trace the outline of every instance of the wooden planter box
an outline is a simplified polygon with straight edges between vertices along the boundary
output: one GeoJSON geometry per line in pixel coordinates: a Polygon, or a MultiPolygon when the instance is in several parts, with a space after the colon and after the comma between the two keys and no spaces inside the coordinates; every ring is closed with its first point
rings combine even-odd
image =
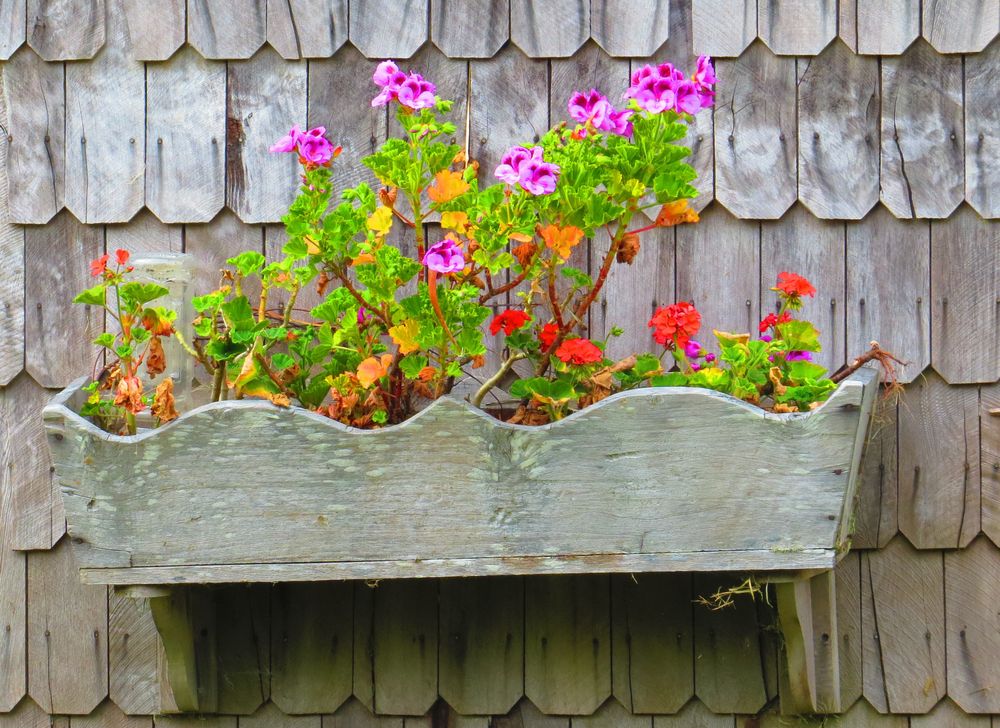
{"type": "Polygon", "coordinates": [[[197,666],[211,663],[214,647],[199,642],[198,617],[213,596],[203,584],[599,572],[700,571],[754,572],[775,583],[786,657],[782,704],[789,712],[830,710],[840,705],[834,583],[830,571],[847,547],[860,461],[877,388],[877,372],[865,368],[844,381],[821,408],[804,414],[771,414],[725,395],[701,389],[653,388],[620,393],[560,422],[540,427],[508,426],[456,399],[440,399],[406,423],[376,431],[357,431],[300,408],[282,409],[255,399],[198,406],[164,427],[129,437],[110,435],[76,414],[83,379],[58,395],[43,414],[75,554],[85,583],[114,585],[148,598],[167,654],[167,678],[180,710],[213,710],[197,666]]]}

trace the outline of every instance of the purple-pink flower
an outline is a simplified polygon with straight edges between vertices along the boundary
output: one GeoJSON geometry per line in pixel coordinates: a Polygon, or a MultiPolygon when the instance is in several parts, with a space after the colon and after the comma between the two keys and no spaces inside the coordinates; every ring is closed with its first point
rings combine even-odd
{"type": "Polygon", "coordinates": [[[502,181],[511,185],[517,184],[528,193],[534,195],[551,194],[555,189],[560,170],[558,165],[544,161],[542,147],[536,146],[529,149],[518,146],[508,149],[495,171],[495,176],[502,181]]]}
{"type": "Polygon", "coordinates": [[[328,165],[340,152],[340,147],[335,147],[324,136],[326,132],[325,127],[319,126],[304,132],[299,129],[298,125],[294,125],[287,134],[270,147],[270,153],[282,153],[297,152],[303,164],[311,167],[328,165]]]}
{"type": "Polygon", "coordinates": [[[806,351],[789,351],[785,357],[785,361],[812,361],[812,356],[810,352],[806,351]]]}
{"type": "Polygon", "coordinates": [[[700,343],[692,339],[684,346],[685,355],[691,358],[696,358],[701,356],[702,352],[702,347],[700,343]]]}
{"type": "Polygon", "coordinates": [[[383,106],[395,100],[405,107],[415,110],[433,107],[436,102],[436,86],[423,78],[421,74],[413,72],[405,75],[394,62],[388,60],[379,64],[373,75],[373,82],[382,89],[372,101],[372,106],[383,106]]]}
{"type": "Polygon", "coordinates": [[[698,61],[697,68],[691,79],[686,79],[683,74],[670,63],[666,63],[656,66],[646,65],[638,69],[632,75],[630,88],[625,92],[624,97],[634,99],[641,108],[652,113],[659,113],[669,110],[679,113],[693,114],[703,108],[708,108],[714,104],[714,85],[716,81],[715,71],[708,56],[701,56],[698,61]]]}
{"type": "Polygon", "coordinates": [[[591,89],[588,93],[576,92],[570,97],[568,104],[568,111],[571,118],[581,123],[588,124],[596,130],[615,133],[624,136],[631,136],[631,124],[629,120],[633,112],[629,110],[616,110],[605,96],[595,89],[591,89]]]}
{"type": "Polygon", "coordinates": [[[465,261],[463,252],[454,239],[447,237],[428,248],[421,262],[430,269],[443,274],[458,272],[464,269],[465,261]]]}

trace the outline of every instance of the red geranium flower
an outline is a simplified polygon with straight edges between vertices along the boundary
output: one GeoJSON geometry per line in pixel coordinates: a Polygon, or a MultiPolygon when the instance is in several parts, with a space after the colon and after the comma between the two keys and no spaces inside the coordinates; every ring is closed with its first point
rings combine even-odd
{"type": "Polygon", "coordinates": [[[813,297],[816,292],[815,287],[805,278],[797,274],[788,272],[780,272],[778,275],[778,283],[772,290],[779,292],[790,298],[797,299],[804,296],[813,297]]]}
{"type": "Polygon", "coordinates": [[[769,329],[775,327],[776,325],[785,323],[793,319],[790,311],[785,311],[779,316],[774,313],[769,314],[759,323],[759,332],[764,333],[769,329]]]}
{"type": "Polygon", "coordinates": [[[590,364],[600,362],[603,358],[603,352],[588,339],[578,338],[566,339],[555,351],[555,356],[565,363],[580,365],[590,364]]]}
{"type": "Polygon", "coordinates": [[[677,346],[684,347],[692,337],[696,335],[700,327],[701,321],[701,315],[690,302],[680,302],[658,309],[648,323],[649,327],[654,328],[653,337],[660,345],[670,348],[677,346]]]}
{"type": "Polygon", "coordinates": [[[106,271],[109,254],[104,254],[104,255],[90,262],[90,272],[92,276],[100,276],[106,271]]]}
{"type": "Polygon", "coordinates": [[[490,333],[495,336],[502,329],[506,335],[510,335],[515,331],[521,328],[530,320],[530,316],[523,311],[519,310],[508,309],[495,316],[490,325],[490,333]]]}
{"type": "Polygon", "coordinates": [[[559,330],[558,326],[554,323],[550,322],[545,324],[542,328],[539,334],[539,340],[545,350],[548,350],[556,340],[559,330]]]}
{"type": "Polygon", "coordinates": [[[115,252],[117,262],[119,266],[124,266],[127,262],[131,254],[127,250],[121,249],[117,249],[115,252]]]}

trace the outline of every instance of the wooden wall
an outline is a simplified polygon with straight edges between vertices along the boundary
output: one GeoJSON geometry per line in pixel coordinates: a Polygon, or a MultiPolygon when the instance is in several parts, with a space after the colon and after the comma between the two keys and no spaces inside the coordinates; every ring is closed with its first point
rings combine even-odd
{"type": "MultiPolygon", "coordinates": [[[[792,268],[812,278],[821,291],[806,311],[823,328],[827,362],[834,366],[876,338],[906,360],[904,397],[881,414],[869,453],[854,546],[838,572],[845,717],[827,726],[989,728],[1000,707],[1000,195],[1000,4],[996,0],[513,0],[0,0],[0,179],[0,476],[0,728],[149,728],[160,704],[155,633],[143,607],[76,580],[41,434],[40,407],[52,392],[92,366],[95,319],[66,302],[88,282],[86,262],[106,249],[187,250],[211,270],[234,251],[253,246],[273,256],[282,242],[278,217],[293,193],[291,160],[267,155],[267,145],[293,122],[325,125],[344,147],[343,182],[363,174],[356,160],[393,130],[385,111],[367,106],[374,60],[396,56],[433,79],[467,119],[469,150],[490,170],[504,148],[560,120],[571,88],[623,89],[631,67],[649,57],[687,63],[696,51],[717,57],[720,81],[716,113],[701,116],[691,136],[704,209],[701,225],[663,233],[610,285],[591,322],[596,333],[615,323],[632,329],[620,347],[647,346],[644,319],[655,305],[686,297],[722,328],[748,328],[774,303],[768,289],[777,270],[792,268]]],[[[770,713],[778,686],[772,611],[749,603],[716,615],[691,604],[720,584],[716,576],[639,578],[589,577],[333,585],[302,595],[289,588],[236,589],[212,629],[225,649],[218,679],[230,717],[154,719],[165,728],[428,726],[700,728],[786,725],[770,713]]]]}

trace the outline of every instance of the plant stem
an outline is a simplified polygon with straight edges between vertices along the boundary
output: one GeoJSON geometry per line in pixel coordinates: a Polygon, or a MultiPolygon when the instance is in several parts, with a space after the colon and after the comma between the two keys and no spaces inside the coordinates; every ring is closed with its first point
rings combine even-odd
{"type": "Polygon", "coordinates": [[[483,383],[472,399],[472,405],[479,407],[486,394],[499,384],[499,383],[516,362],[528,357],[524,354],[519,352],[517,353],[512,353],[503,363],[497,372],[483,383]]]}
{"type": "Polygon", "coordinates": [[[225,366],[224,362],[219,362],[216,367],[213,377],[212,401],[215,402],[220,401],[223,386],[225,370],[225,366]]]}

